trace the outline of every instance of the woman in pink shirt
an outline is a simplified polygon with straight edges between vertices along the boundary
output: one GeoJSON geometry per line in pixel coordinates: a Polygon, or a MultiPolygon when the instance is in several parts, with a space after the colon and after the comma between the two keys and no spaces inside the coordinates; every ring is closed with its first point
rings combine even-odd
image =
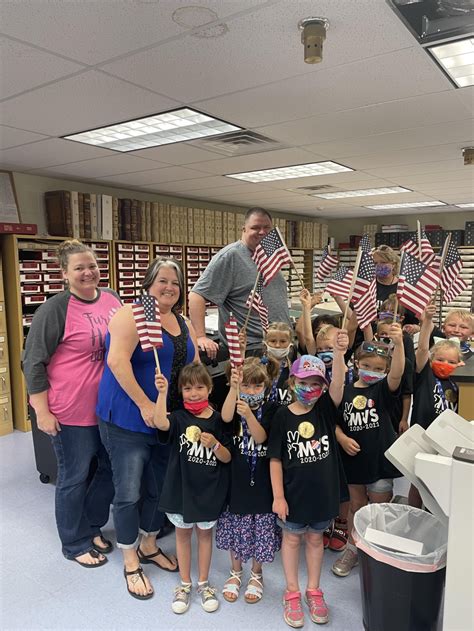
{"type": "Polygon", "coordinates": [[[107,560],[104,554],[112,549],[112,544],[102,537],[101,529],[108,520],[110,505],[114,494],[109,459],[100,439],[95,412],[98,388],[104,366],[104,345],[109,319],[122,304],[114,290],[98,288],[100,275],[95,255],[91,248],[76,240],[68,240],[59,245],[58,256],[66,286],[65,290],[48,299],[35,313],[26,343],[23,367],[32,406],[35,410],[39,429],[51,436],[58,464],[58,473],[55,498],[56,522],[64,556],[87,568],[102,566],[107,560]],[[92,459],[97,459],[97,468],[92,481],[88,480],[92,459]]]}

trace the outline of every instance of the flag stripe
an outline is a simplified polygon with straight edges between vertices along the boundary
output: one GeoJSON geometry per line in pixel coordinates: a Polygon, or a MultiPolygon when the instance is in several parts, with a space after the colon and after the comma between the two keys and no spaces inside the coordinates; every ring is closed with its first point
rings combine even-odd
{"type": "Polygon", "coordinates": [[[228,322],[224,324],[229,353],[229,357],[232,367],[240,366],[243,362],[239,340],[239,335],[237,323],[234,317],[230,315],[228,322]]]}

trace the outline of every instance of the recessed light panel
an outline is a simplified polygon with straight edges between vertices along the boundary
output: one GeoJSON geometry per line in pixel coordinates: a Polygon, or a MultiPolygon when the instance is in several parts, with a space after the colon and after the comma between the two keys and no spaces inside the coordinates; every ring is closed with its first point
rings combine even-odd
{"type": "Polygon", "coordinates": [[[442,44],[428,47],[428,49],[445,71],[455,83],[459,87],[474,85],[474,38],[468,38],[449,43],[442,44]]]}
{"type": "Polygon", "coordinates": [[[434,207],[442,206],[447,205],[441,201],[425,201],[423,202],[413,202],[393,204],[364,206],[367,208],[375,210],[395,209],[404,208],[434,207]]]}
{"type": "Polygon", "coordinates": [[[456,207],[461,208],[474,208],[474,202],[470,202],[472,203],[455,204],[456,207]]]}
{"type": "Polygon", "coordinates": [[[184,108],[92,130],[63,137],[67,139],[121,152],[126,152],[180,142],[188,141],[238,130],[241,128],[188,108],[184,108]]]}
{"type": "Polygon", "coordinates": [[[312,163],[278,168],[231,174],[225,175],[228,177],[254,183],[289,179],[332,174],[336,173],[353,171],[353,169],[347,167],[331,161],[312,163]]]}
{"type": "Polygon", "coordinates": [[[370,189],[361,189],[349,191],[342,191],[330,193],[316,194],[311,196],[327,199],[333,199],[357,197],[362,197],[376,195],[392,194],[408,192],[412,192],[411,190],[406,188],[396,186],[394,187],[385,187],[370,189]]]}

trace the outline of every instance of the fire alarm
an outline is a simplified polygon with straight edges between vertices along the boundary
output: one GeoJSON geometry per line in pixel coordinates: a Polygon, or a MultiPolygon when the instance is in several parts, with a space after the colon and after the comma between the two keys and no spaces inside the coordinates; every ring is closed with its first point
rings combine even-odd
{"type": "Polygon", "coordinates": [[[466,147],[462,149],[462,152],[464,160],[464,165],[474,165],[474,147],[466,147]]]}

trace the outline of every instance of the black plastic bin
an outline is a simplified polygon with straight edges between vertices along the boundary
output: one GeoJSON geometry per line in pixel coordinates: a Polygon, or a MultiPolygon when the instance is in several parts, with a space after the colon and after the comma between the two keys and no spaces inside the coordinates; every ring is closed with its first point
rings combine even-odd
{"type": "Polygon", "coordinates": [[[362,603],[363,623],[366,631],[437,631],[444,585],[447,543],[447,528],[434,516],[422,510],[398,504],[371,504],[359,510],[354,517],[354,538],[358,549],[362,603]],[[368,527],[424,544],[423,554],[415,556],[377,545],[364,539],[368,527]]]}
{"type": "Polygon", "coordinates": [[[40,481],[43,483],[55,482],[57,475],[57,462],[53,446],[51,441],[51,437],[38,429],[35,412],[33,408],[29,405],[29,415],[31,420],[32,430],[32,435],[34,450],[36,466],[39,476],[40,481]]]}

